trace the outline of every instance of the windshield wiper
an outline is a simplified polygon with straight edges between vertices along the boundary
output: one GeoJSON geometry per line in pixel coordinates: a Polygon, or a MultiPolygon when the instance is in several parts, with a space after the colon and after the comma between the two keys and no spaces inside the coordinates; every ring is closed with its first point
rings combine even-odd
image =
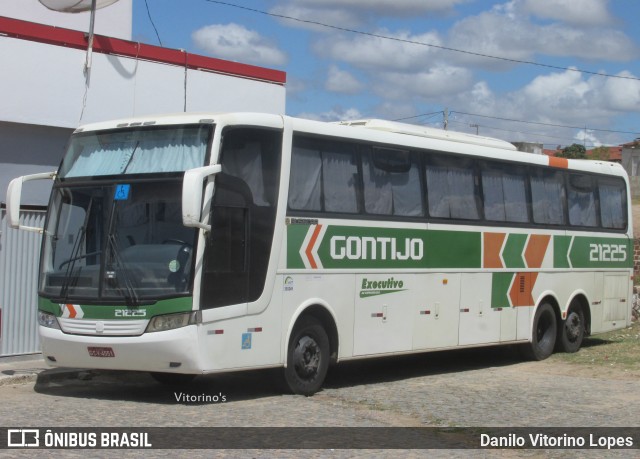
{"type": "Polygon", "coordinates": [[[113,270],[105,271],[108,280],[124,295],[127,302],[133,306],[139,305],[139,301],[136,290],[132,283],[128,268],[126,267],[126,263],[122,260],[115,235],[111,233],[108,237],[108,242],[113,254],[113,260],[115,263],[115,269],[113,270]],[[124,282],[124,289],[122,288],[118,279],[118,272],[122,275],[124,282]]]}
{"type": "Polygon", "coordinates": [[[74,269],[77,261],[91,255],[91,254],[78,255],[84,242],[93,203],[93,197],[91,197],[82,226],[78,230],[70,258],[60,264],[59,269],[66,264],[67,268],[65,272],[63,283],[60,290],[60,296],[66,303],[68,300],[69,287],[76,284],[80,276],[81,268],[78,269],[74,276],[74,269]]]}

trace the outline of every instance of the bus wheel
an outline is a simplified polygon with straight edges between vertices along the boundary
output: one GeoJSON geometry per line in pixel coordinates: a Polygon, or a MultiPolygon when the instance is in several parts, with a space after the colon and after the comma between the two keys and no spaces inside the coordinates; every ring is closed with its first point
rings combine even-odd
{"type": "Polygon", "coordinates": [[[196,375],[190,374],[171,373],[157,372],[151,372],[150,374],[154,380],[159,383],[170,386],[179,386],[184,385],[190,383],[194,379],[196,375]]]}
{"type": "Polygon", "coordinates": [[[309,396],[318,391],[324,381],[328,369],[330,354],[329,341],[326,333],[320,322],[312,317],[304,317],[295,328],[290,340],[287,355],[287,366],[284,372],[286,382],[292,393],[309,396]]]}
{"type": "Polygon", "coordinates": [[[535,360],[539,361],[548,358],[553,352],[555,345],[557,333],[557,325],[556,316],[553,307],[548,303],[543,303],[537,310],[534,318],[533,331],[531,342],[526,345],[523,350],[525,357],[531,360],[535,360]]]}
{"type": "Polygon", "coordinates": [[[581,346],[585,333],[585,324],[584,315],[581,306],[571,308],[566,319],[562,324],[559,331],[559,346],[560,350],[569,353],[577,352],[581,346]]]}

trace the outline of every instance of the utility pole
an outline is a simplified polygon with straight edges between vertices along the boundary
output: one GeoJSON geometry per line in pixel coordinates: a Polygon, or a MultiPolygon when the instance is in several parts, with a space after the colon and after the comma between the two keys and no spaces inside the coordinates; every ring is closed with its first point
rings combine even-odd
{"type": "Polygon", "coordinates": [[[445,108],[444,111],[444,118],[443,122],[444,130],[448,130],[448,121],[449,113],[448,108],[445,108]]]}
{"type": "Polygon", "coordinates": [[[479,125],[477,124],[470,124],[470,127],[475,127],[476,129],[476,135],[480,134],[479,133],[479,125]]]}

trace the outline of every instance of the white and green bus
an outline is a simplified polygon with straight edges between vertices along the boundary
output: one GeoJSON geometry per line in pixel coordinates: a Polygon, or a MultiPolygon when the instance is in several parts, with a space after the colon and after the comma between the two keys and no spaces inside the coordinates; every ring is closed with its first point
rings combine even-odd
{"type": "Polygon", "coordinates": [[[501,344],[520,344],[531,359],[545,359],[555,350],[577,352],[585,335],[629,326],[631,320],[632,234],[628,180],[622,166],[608,162],[569,160],[519,152],[510,144],[494,139],[377,120],[339,123],[325,123],[268,114],[233,113],[147,117],[88,125],[74,131],[58,172],[17,178],[9,186],[7,205],[12,225],[18,228],[22,183],[36,178],[54,180],[46,224],[43,233],[38,292],[39,327],[44,358],[52,366],[149,371],[162,381],[180,380],[198,374],[281,367],[291,392],[309,395],[320,389],[330,363],[379,356],[501,344]]]}

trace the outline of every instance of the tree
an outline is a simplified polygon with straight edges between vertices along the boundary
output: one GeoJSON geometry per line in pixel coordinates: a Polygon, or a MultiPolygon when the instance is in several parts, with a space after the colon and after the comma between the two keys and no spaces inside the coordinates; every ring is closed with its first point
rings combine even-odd
{"type": "Polygon", "coordinates": [[[565,148],[560,152],[555,155],[559,157],[571,159],[586,159],[586,150],[584,146],[579,144],[575,144],[575,143],[565,148]]]}
{"type": "Polygon", "coordinates": [[[597,147],[592,150],[590,159],[597,160],[608,161],[610,158],[610,148],[606,146],[600,146],[598,147],[597,147]]]}

